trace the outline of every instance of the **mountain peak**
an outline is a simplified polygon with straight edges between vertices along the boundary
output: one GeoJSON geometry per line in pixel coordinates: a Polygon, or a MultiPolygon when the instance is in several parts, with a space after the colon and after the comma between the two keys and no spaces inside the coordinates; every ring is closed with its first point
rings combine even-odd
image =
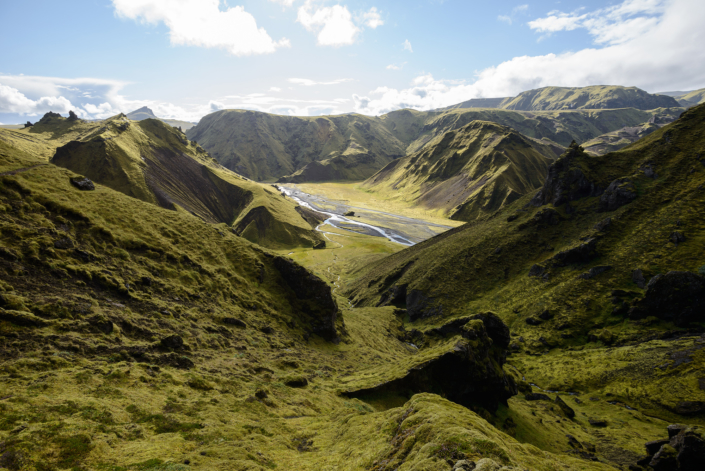
{"type": "Polygon", "coordinates": [[[152,110],[149,107],[145,106],[134,111],[127,114],[128,119],[134,120],[153,119],[158,119],[152,110]]]}

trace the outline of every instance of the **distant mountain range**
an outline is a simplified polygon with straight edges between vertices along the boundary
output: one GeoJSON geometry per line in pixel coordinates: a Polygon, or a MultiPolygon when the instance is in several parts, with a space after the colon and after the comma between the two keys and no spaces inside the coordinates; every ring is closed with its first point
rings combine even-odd
{"type": "MultiPolygon", "coordinates": [[[[475,120],[489,121],[508,127],[530,138],[543,139],[547,145],[567,146],[574,140],[579,144],[625,128],[642,127],[654,118],[659,123],[670,122],[685,109],[674,97],[650,94],[635,87],[594,86],[581,88],[548,87],[525,92],[513,98],[474,99],[442,110],[429,111],[399,110],[377,117],[355,114],[313,117],[291,117],[244,110],[223,110],[208,115],[186,133],[189,139],[197,141],[224,166],[238,173],[258,181],[304,182],[340,180],[365,180],[395,159],[420,150],[435,138],[449,131],[459,129],[475,120]]],[[[629,139],[610,140],[610,150],[634,141],[629,139]]],[[[659,124],[645,129],[658,129],[659,124]]]]}

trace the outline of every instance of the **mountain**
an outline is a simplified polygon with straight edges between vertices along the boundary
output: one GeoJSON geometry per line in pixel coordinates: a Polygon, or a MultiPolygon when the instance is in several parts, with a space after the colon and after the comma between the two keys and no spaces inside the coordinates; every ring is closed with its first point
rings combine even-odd
{"type": "Polygon", "coordinates": [[[556,157],[550,147],[527,138],[507,127],[484,121],[474,121],[456,131],[450,131],[434,139],[417,152],[392,162],[363,183],[365,189],[382,194],[391,199],[403,199],[432,210],[438,209],[453,219],[468,221],[489,215],[527,193],[540,187],[550,163],[550,157],[556,157]]]}
{"type": "Polygon", "coordinates": [[[590,86],[577,88],[555,87],[547,87],[523,92],[516,97],[501,103],[500,108],[511,110],[534,111],[576,109],[608,109],[631,108],[642,110],[647,110],[680,106],[675,98],[662,95],[653,95],[635,87],[609,86],[590,86]]]}
{"type": "Polygon", "coordinates": [[[501,108],[503,103],[512,99],[512,98],[503,97],[501,98],[478,98],[465,101],[458,104],[443,108],[437,111],[442,111],[450,109],[473,108],[501,108]]]}
{"type": "Polygon", "coordinates": [[[131,112],[126,115],[129,120],[138,121],[146,119],[155,119],[160,120],[174,127],[181,128],[182,131],[186,131],[195,125],[195,123],[184,121],[183,120],[167,119],[158,118],[154,113],[149,107],[146,106],[131,112]]]}
{"type": "Polygon", "coordinates": [[[410,110],[398,110],[379,117],[371,117],[354,114],[328,117],[288,117],[250,111],[223,110],[204,117],[199,124],[187,132],[188,138],[198,142],[223,166],[255,180],[276,180],[296,182],[330,180],[361,180],[371,176],[394,159],[416,152],[436,137],[460,128],[475,120],[491,121],[512,128],[530,138],[543,139],[547,145],[568,146],[572,141],[583,142],[624,127],[643,124],[654,116],[654,112],[628,108],[613,110],[516,111],[497,109],[459,109],[424,112],[410,110]]]}
{"type": "Polygon", "coordinates": [[[332,159],[336,157],[352,158],[361,166],[346,178],[366,178],[395,158],[404,154],[405,145],[377,118],[354,114],[350,115],[315,117],[287,117],[252,111],[234,110],[224,110],[207,115],[193,128],[187,132],[188,138],[197,142],[205,148],[224,166],[243,175],[258,181],[273,180],[293,173],[312,161],[332,159]]]}
{"type": "Polygon", "coordinates": [[[189,141],[181,132],[156,119],[131,121],[122,114],[100,123],[91,133],[57,148],[51,162],[56,165],[70,169],[106,186],[140,200],[172,210],[184,210],[211,224],[223,223],[232,227],[237,234],[261,245],[276,248],[281,247],[312,246],[321,242],[321,238],[310,224],[296,210],[295,204],[273,189],[250,181],[221,167],[199,146],[189,141]]]}
{"type": "Polygon", "coordinates": [[[493,310],[511,328],[514,351],[530,353],[516,368],[538,374],[552,389],[563,391],[609,391],[610,400],[667,420],[701,421],[688,411],[689,401],[705,401],[705,393],[698,385],[699,367],[687,367],[652,376],[653,368],[702,336],[705,308],[705,227],[703,223],[705,174],[705,104],[687,110],[682,117],[621,150],[598,157],[590,156],[575,144],[551,165],[543,185],[537,192],[523,196],[486,219],[469,223],[373,263],[344,289],[356,306],[396,306],[410,322],[409,329],[423,330],[446,324],[471,313],[493,310]],[[629,361],[614,363],[610,351],[629,361]],[[666,345],[660,339],[683,339],[666,345]]]}
{"type": "Polygon", "coordinates": [[[705,89],[701,89],[693,91],[677,96],[676,98],[681,106],[688,107],[692,107],[705,102],[705,89]]]}
{"type": "Polygon", "coordinates": [[[652,110],[653,116],[645,123],[635,126],[626,126],[618,130],[603,134],[587,141],[583,142],[582,146],[586,152],[595,155],[601,155],[618,150],[636,141],[667,124],[672,122],[682,114],[684,108],[666,108],[668,109],[652,110]]]}

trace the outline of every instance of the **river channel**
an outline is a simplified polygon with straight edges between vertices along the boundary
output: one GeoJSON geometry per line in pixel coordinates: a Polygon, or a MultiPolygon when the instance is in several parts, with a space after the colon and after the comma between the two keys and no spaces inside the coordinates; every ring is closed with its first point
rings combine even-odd
{"type": "Polygon", "coordinates": [[[376,237],[383,237],[393,242],[406,246],[411,246],[454,227],[431,223],[420,219],[411,218],[381,211],[347,205],[339,201],[327,199],[321,196],[308,194],[302,191],[294,184],[279,185],[278,188],[287,196],[302,206],[324,214],[329,218],[317,229],[324,232],[321,226],[329,225],[343,230],[376,237]],[[355,214],[345,216],[351,212],[355,214]]]}

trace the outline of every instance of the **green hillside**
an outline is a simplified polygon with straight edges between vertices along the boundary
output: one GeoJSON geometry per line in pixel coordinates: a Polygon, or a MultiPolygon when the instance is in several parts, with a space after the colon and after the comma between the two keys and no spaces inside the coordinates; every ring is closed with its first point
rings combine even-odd
{"type": "Polygon", "coordinates": [[[557,87],[547,87],[523,92],[514,98],[506,100],[499,105],[500,108],[511,110],[534,111],[556,110],[633,108],[641,110],[650,110],[658,108],[678,107],[679,103],[675,98],[663,95],[653,95],[635,87],[609,86],[590,86],[577,88],[557,87]]]}
{"type": "Polygon", "coordinates": [[[526,195],[485,220],[467,224],[372,264],[344,289],[357,307],[390,305],[404,309],[413,329],[426,330],[478,312],[495,311],[512,330],[514,350],[529,354],[513,365],[529,376],[540,378],[546,389],[562,391],[593,391],[631,408],[672,422],[685,421],[702,425],[702,408],[689,413],[690,404],[705,404],[705,392],[698,383],[704,358],[699,352],[690,365],[669,362],[692,345],[699,349],[705,318],[705,226],[701,216],[705,210],[705,105],[688,110],[681,118],[617,152],[592,158],[575,144],[551,166],[542,188],[535,194],[526,195]],[[665,343],[658,339],[679,339],[683,342],[665,343]],[[655,366],[668,362],[660,371],[655,366]]]}
{"type": "Polygon", "coordinates": [[[86,192],[70,184],[78,175],[0,141],[0,465],[9,470],[70,469],[143,470],[388,469],[448,470],[450,461],[473,460],[482,466],[543,470],[559,469],[608,470],[609,466],[568,455],[541,451],[490,425],[490,411],[501,410],[516,391],[515,380],[501,368],[506,359],[507,328],[491,313],[477,316],[442,339],[429,332],[426,344],[414,349],[399,339],[405,332],[393,308],[343,310],[330,287],[307,269],[187,213],[167,210],[100,185],[86,192]],[[411,400],[395,391],[392,403],[369,400],[369,392],[380,379],[403,389],[405,378],[413,379],[411,400]],[[444,379],[449,368],[462,385],[444,379]]]}
{"type": "Polygon", "coordinates": [[[365,189],[386,195],[390,200],[399,199],[413,202],[429,209],[437,209],[453,219],[468,221],[489,215],[542,185],[551,157],[555,157],[550,147],[531,140],[509,128],[485,121],[474,121],[456,131],[450,131],[432,140],[418,152],[392,162],[362,184],[365,189]]]}
{"type": "Polygon", "coordinates": [[[233,110],[224,110],[207,115],[193,128],[187,132],[188,138],[197,142],[210,152],[212,156],[225,167],[254,180],[275,180],[280,177],[292,174],[312,161],[327,160],[337,157],[362,156],[362,167],[346,178],[366,178],[395,158],[404,154],[405,145],[376,118],[353,114],[349,115],[304,118],[273,115],[253,111],[233,110]]]}
{"type": "Polygon", "coordinates": [[[675,97],[678,101],[681,106],[686,107],[692,107],[705,102],[705,89],[700,89],[675,97]]]}
{"type": "Polygon", "coordinates": [[[133,123],[122,114],[101,122],[88,123],[69,120],[54,114],[48,114],[29,130],[13,131],[0,131],[0,139],[32,154],[45,158],[55,164],[72,170],[129,196],[169,209],[189,212],[210,223],[226,223],[239,235],[269,248],[313,247],[322,239],[296,209],[296,205],[271,188],[248,180],[221,167],[199,146],[187,140],[182,133],[158,120],[148,119],[133,123]]]}

